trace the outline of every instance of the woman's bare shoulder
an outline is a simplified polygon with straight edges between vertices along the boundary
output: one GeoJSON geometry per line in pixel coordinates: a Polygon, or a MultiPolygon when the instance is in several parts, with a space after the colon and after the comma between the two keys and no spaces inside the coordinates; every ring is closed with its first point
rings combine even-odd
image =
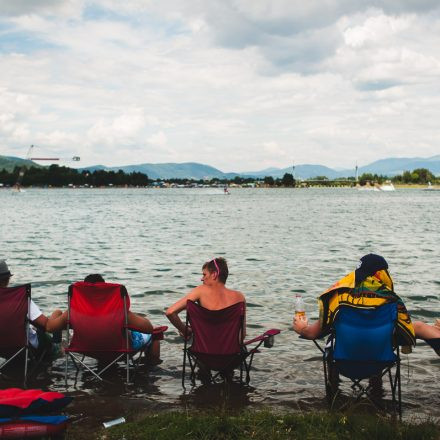
{"type": "Polygon", "coordinates": [[[235,290],[229,289],[230,293],[230,295],[234,297],[237,303],[238,302],[246,302],[246,301],[245,297],[243,293],[237,290],[235,290]]]}

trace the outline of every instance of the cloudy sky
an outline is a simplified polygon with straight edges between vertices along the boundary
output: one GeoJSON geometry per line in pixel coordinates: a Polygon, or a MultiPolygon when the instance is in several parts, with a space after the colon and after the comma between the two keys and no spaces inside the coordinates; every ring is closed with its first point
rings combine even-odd
{"type": "Polygon", "coordinates": [[[34,154],[61,157],[69,166],[122,165],[150,162],[200,162],[228,171],[246,171],[308,163],[350,168],[387,157],[429,157],[440,153],[440,2],[434,0],[106,0],[0,0],[0,154],[25,157],[30,144],[38,145],[34,154]],[[73,155],[81,156],[81,163],[68,162],[73,155]]]}

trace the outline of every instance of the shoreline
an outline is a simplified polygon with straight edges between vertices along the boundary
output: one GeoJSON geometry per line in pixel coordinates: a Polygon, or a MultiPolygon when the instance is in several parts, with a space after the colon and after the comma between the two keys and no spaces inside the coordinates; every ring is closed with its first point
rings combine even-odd
{"type": "MultiPolygon", "coordinates": [[[[101,186],[45,186],[22,186],[22,191],[18,191],[11,186],[0,186],[0,190],[11,191],[18,193],[33,189],[45,189],[49,190],[64,189],[74,190],[83,189],[91,190],[96,189],[152,189],[156,190],[161,189],[191,189],[195,190],[212,189],[216,189],[223,190],[225,184],[215,185],[205,185],[201,186],[183,185],[172,185],[160,186],[119,186],[115,185],[101,186]]],[[[283,187],[259,185],[250,186],[248,185],[228,185],[228,189],[234,190],[239,189],[272,189],[287,190],[319,188],[344,189],[357,189],[356,185],[328,184],[316,184],[308,185],[304,182],[306,185],[301,185],[294,187],[283,187]]],[[[427,184],[394,184],[395,189],[408,189],[427,190],[427,184]]],[[[440,186],[433,185],[433,190],[440,190],[440,186]]]]}

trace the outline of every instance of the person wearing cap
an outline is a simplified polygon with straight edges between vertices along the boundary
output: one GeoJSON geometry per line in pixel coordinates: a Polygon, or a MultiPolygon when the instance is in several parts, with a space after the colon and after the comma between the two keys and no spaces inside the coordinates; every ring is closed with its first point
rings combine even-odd
{"type": "MultiPolygon", "coordinates": [[[[226,288],[225,284],[229,274],[227,262],[224,258],[219,257],[205,263],[202,267],[202,284],[190,291],[190,292],[167,309],[166,316],[184,338],[189,338],[191,335],[191,330],[188,326],[188,331],[185,335],[185,325],[177,314],[186,309],[187,300],[197,302],[203,307],[209,310],[220,310],[240,302],[245,302],[245,297],[241,292],[226,288]]],[[[245,321],[244,323],[241,337],[245,338],[245,321]]]]}
{"type": "MultiPolygon", "coordinates": [[[[28,314],[29,321],[34,325],[29,326],[29,344],[40,352],[50,347],[53,355],[58,354],[59,348],[58,344],[61,344],[61,333],[59,332],[54,334],[52,338],[46,334],[46,326],[48,321],[48,317],[46,317],[31,298],[28,314]]],[[[13,275],[10,271],[5,260],[0,260],[0,288],[4,288],[8,287],[10,280],[13,275]]]]}
{"type": "Polygon", "coordinates": [[[374,254],[367,254],[361,258],[355,271],[351,272],[333,285],[318,298],[320,311],[319,320],[309,325],[307,317],[295,317],[293,324],[293,330],[306,339],[315,339],[329,334],[335,317],[341,304],[347,304],[354,307],[378,307],[389,302],[396,302],[398,311],[397,328],[397,343],[404,347],[403,351],[408,353],[415,344],[416,338],[425,339],[440,356],[440,352],[433,344],[434,338],[440,338],[440,327],[429,325],[420,321],[412,322],[409,314],[401,298],[395,293],[392,279],[388,271],[388,264],[382,256],[374,254]]]}

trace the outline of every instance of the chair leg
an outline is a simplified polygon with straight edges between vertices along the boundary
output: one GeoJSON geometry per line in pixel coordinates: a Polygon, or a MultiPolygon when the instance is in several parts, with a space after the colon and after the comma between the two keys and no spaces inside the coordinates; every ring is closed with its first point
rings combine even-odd
{"type": "Polygon", "coordinates": [[[11,357],[5,361],[0,365],[0,370],[1,370],[14,359],[24,350],[25,350],[25,347],[23,347],[18,351],[11,357]]]}
{"type": "Polygon", "coordinates": [[[326,357],[324,360],[324,371],[326,391],[326,397],[329,405],[332,407],[334,403],[336,397],[339,391],[339,373],[336,365],[335,365],[330,357],[326,357]]]}
{"type": "Polygon", "coordinates": [[[28,366],[28,362],[29,348],[30,347],[26,346],[25,351],[25,361],[24,378],[24,387],[26,390],[27,386],[27,378],[28,366]]]}
{"type": "Polygon", "coordinates": [[[400,365],[400,361],[398,361],[396,365],[396,376],[397,380],[398,396],[398,407],[399,419],[401,422],[402,418],[402,407],[401,388],[401,384],[400,365]]]}
{"type": "Polygon", "coordinates": [[[190,380],[193,387],[195,386],[195,371],[196,365],[193,361],[190,355],[188,353],[188,359],[190,370],[190,380]]]}
{"type": "Polygon", "coordinates": [[[129,378],[129,355],[127,352],[126,357],[126,383],[128,384],[130,383],[129,378]]]}
{"type": "Polygon", "coordinates": [[[68,372],[68,361],[69,355],[66,351],[65,354],[65,386],[66,390],[68,386],[67,380],[68,372]]]}
{"type": "Polygon", "coordinates": [[[388,369],[389,378],[392,396],[393,408],[395,413],[397,412],[399,416],[400,421],[402,417],[401,392],[401,385],[400,368],[400,364],[396,363],[395,367],[396,369],[394,379],[392,375],[391,368],[388,369]]]}
{"type": "Polygon", "coordinates": [[[182,369],[182,386],[185,390],[185,382],[186,364],[187,352],[185,348],[184,351],[184,355],[182,369]]]}

